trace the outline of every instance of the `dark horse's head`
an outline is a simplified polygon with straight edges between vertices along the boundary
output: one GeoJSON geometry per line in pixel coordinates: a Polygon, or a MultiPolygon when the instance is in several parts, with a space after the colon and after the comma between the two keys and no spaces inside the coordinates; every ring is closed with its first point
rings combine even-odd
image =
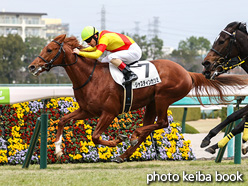
{"type": "Polygon", "coordinates": [[[215,79],[215,77],[221,74],[226,72],[231,69],[240,64],[242,55],[241,52],[242,48],[240,42],[242,42],[242,33],[244,36],[244,32],[247,36],[246,24],[239,22],[233,22],[229,24],[228,24],[225,29],[221,31],[219,35],[215,41],[211,49],[207,55],[202,63],[204,67],[203,71],[202,72],[208,80],[209,79],[215,79]]]}
{"type": "Polygon", "coordinates": [[[37,76],[41,73],[45,71],[49,71],[52,68],[58,66],[69,66],[77,62],[77,57],[75,62],[71,64],[66,64],[65,56],[66,50],[70,50],[72,53],[72,49],[77,47],[80,48],[82,47],[74,36],[68,38],[67,39],[65,34],[58,36],[44,47],[41,52],[39,56],[35,58],[33,62],[30,64],[28,68],[31,73],[35,76],[37,76]]]}

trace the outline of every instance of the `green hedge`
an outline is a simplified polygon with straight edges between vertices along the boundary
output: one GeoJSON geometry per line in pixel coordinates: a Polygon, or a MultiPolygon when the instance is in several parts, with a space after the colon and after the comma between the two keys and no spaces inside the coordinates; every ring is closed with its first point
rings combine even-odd
{"type": "MultiPolygon", "coordinates": [[[[195,134],[200,133],[197,129],[190,125],[186,123],[185,126],[185,133],[190,134],[195,134]]],[[[182,123],[181,122],[177,122],[181,125],[179,126],[182,127],[182,123]]]]}
{"type": "MultiPolygon", "coordinates": [[[[186,121],[195,121],[201,119],[201,111],[199,107],[190,107],[189,109],[188,107],[186,121]]],[[[174,121],[181,122],[183,117],[184,109],[185,108],[176,108],[170,107],[169,109],[172,111],[173,115],[174,121]]]]}
{"type": "Polygon", "coordinates": [[[195,134],[200,133],[197,129],[187,124],[185,124],[185,133],[191,134],[195,134]]]}
{"type": "Polygon", "coordinates": [[[222,117],[220,118],[225,117],[223,114],[226,114],[221,111],[223,110],[214,110],[214,111],[208,114],[204,112],[201,113],[201,118],[204,119],[208,119],[206,118],[210,119],[215,118],[215,119],[219,117],[222,117]]]}

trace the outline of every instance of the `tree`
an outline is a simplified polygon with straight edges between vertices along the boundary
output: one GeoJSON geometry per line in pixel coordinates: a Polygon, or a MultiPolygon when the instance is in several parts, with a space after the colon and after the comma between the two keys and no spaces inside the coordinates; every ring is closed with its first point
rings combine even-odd
{"type": "Polygon", "coordinates": [[[8,37],[0,36],[0,83],[10,83],[8,84],[15,83],[13,82],[18,83],[18,77],[20,74],[22,70],[23,64],[22,56],[23,56],[25,50],[25,46],[23,42],[21,37],[18,35],[14,35],[10,34],[6,36],[8,37]]]}
{"type": "Polygon", "coordinates": [[[210,41],[203,37],[200,37],[198,38],[194,36],[190,36],[192,37],[186,39],[186,41],[180,41],[179,44],[178,50],[174,50],[171,55],[171,56],[175,58],[175,60],[187,69],[187,70],[197,72],[201,71],[202,68],[200,63],[203,59],[203,54],[205,54],[210,48],[210,41]]]}
{"type": "Polygon", "coordinates": [[[163,40],[158,38],[158,36],[154,36],[156,37],[152,38],[148,45],[149,51],[149,57],[154,60],[162,57],[163,55],[163,50],[162,52],[163,44],[163,40]]]}
{"type": "Polygon", "coordinates": [[[163,54],[162,47],[163,49],[163,40],[160,39],[156,36],[150,40],[148,40],[146,36],[140,36],[136,34],[137,35],[133,35],[132,37],[135,41],[140,47],[142,51],[142,55],[141,60],[146,60],[147,58],[151,59],[155,60],[153,59],[161,58],[163,54]]]}
{"type": "Polygon", "coordinates": [[[47,40],[43,38],[38,37],[34,37],[34,36],[32,37],[27,37],[25,40],[25,44],[26,48],[25,53],[25,58],[24,62],[29,64],[31,62],[39,55],[41,51],[47,43],[47,40]]]}
{"type": "Polygon", "coordinates": [[[27,37],[25,40],[25,51],[24,66],[24,70],[22,78],[22,83],[41,83],[40,77],[35,77],[31,74],[28,71],[28,67],[31,62],[39,55],[41,51],[47,43],[48,42],[46,39],[38,37],[33,36],[31,37],[27,37]]]}
{"type": "Polygon", "coordinates": [[[134,39],[134,40],[140,47],[142,51],[142,55],[141,60],[146,60],[148,57],[148,44],[147,37],[145,36],[140,36],[136,34],[135,35],[134,34],[132,38],[134,39]]]}

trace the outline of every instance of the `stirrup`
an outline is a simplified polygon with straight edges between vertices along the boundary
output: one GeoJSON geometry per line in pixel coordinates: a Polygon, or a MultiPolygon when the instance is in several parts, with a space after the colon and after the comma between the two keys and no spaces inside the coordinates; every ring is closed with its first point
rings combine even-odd
{"type": "Polygon", "coordinates": [[[135,74],[132,74],[131,78],[130,76],[129,79],[125,79],[125,81],[121,84],[125,85],[131,83],[133,81],[137,80],[138,78],[139,77],[135,74]]]}

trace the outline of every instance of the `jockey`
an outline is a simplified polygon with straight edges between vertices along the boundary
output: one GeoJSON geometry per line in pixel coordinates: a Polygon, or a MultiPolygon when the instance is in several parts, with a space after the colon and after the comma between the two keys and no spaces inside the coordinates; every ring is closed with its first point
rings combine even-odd
{"type": "Polygon", "coordinates": [[[104,30],[99,33],[97,29],[91,26],[86,26],[83,30],[81,34],[82,39],[90,46],[81,50],[75,48],[72,52],[84,57],[95,59],[99,58],[103,53],[106,50],[112,53],[103,58],[101,62],[110,62],[118,68],[124,75],[125,81],[123,85],[130,83],[133,81],[138,79],[137,75],[133,72],[130,69],[127,65],[135,61],[137,61],[141,58],[142,52],[140,48],[134,40],[129,37],[122,34],[117,33],[104,30]]]}

